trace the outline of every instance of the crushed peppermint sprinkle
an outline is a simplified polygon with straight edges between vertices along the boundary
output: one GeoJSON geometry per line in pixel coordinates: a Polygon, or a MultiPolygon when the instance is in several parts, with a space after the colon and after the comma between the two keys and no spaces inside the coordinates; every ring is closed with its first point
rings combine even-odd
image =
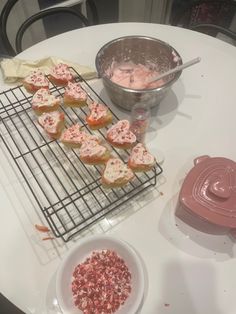
{"type": "Polygon", "coordinates": [[[79,308],[84,314],[111,314],[118,310],[122,304],[124,304],[131,291],[131,274],[123,259],[117,255],[117,253],[111,250],[103,250],[101,251],[94,251],[91,256],[86,259],[83,263],[77,265],[73,273],[72,290],[75,306],[79,308]]]}

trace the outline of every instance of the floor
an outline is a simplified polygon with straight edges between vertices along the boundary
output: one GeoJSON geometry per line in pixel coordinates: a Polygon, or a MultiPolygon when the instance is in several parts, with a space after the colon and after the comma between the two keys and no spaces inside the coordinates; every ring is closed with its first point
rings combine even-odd
{"type": "Polygon", "coordinates": [[[25,314],[17,308],[11,303],[1,294],[0,295],[0,308],[1,314],[25,314]]]}

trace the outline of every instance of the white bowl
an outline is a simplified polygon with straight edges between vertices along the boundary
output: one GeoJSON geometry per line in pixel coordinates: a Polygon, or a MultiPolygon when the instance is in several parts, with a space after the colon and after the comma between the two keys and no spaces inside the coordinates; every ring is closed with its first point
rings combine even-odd
{"type": "Polygon", "coordinates": [[[79,309],[74,306],[73,297],[71,289],[72,275],[75,268],[79,263],[84,262],[86,258],[90,256],[92,252],[96,250],[109,249],[114,250],[125,262],[128,267],[131,274],[131,285],[132,289],[129,296],[125,302],[116,313],[119,314],[133,314],[137,313],[143,298],[144,292],[144,274],[142,264],[140,259],[132,247],[123,241],[110,236],[102,235],[90,237],[80,240],[75,244],[62,261],[57,272],[56,279],[56,293],[59,305],[64,314],[76,314],[82,313],[79,309]]]}

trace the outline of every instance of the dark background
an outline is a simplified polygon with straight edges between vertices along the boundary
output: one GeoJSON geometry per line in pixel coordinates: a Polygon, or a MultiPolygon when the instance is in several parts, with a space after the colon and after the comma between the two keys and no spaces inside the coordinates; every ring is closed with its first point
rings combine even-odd
{"type": "MultiPolygon", "coordinates": [[[[59,15],[52,16],[46,19],[44,19],[45,29],[48,37],[54,36],[54,35],[77,28],[78,22],[75,17],[69,15],[57,14],[59,15]]],[[[116,22],[118,21],[119,4],[119,0],[94,0],[97,7],[99,19],[100,24],[116,22]]],[[[39,6],[42,10],[43,9],[51,5],[59,3],[64,0],[38,0],[39,6]]],[[[8,55],[2,43],[0,37],[0,56],[8,55]]],[[[89,19],[91,17],[91,13],[88,7],[87,10],[89,19]]],[[[77,5],[73,8],[80,10],[80,5],[77,5]]]]}

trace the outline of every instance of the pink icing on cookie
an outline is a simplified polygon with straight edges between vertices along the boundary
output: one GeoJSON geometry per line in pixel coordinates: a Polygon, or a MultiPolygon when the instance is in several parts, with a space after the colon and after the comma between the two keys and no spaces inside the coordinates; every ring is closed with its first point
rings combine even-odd
{"type": "Polygon", "coordinates": [[[120,121],[111,127],[107,132],[107,137],[113,142],[120,144],[129,143],[127,144],[132,144],[136,142],[136,137],[134,133],[133,133],[129,130],[130,126],[130,124],[128,120],[120,120],[120,121]]]}
{"type": "Polygon", "coordinates": [[[42,87],[47,88],[49,87],[49,83],[45,75],[42,71],[38,70],[37,70],[30,72],[30,73],[24,80],[25,83],[31,84],[37,87],[42,87]]]}
{"type": "Polygon", "coordinates": [[[68,84],[65,90],[65,95],[70,97],[76,100],[86,100],[87,98],[87,94],[82,88],[80,84],[81,83],[76,83],[68,82],[68,84]]]}
{"type": "Polygon", "coordinates": [[[110,158],[107,163],[103,174],[103,178],[110,183],[113,183],[120,179],[126,178],[124,179],[128,180],[131,180],[134,176],[134,175],[131,169],[128,168],[126,164],[123,163],[123,161],[117,158],[110,158]]]}
{"type": "Polygon", "coordinates": [[[144,144],[138,143],[132,150],[130,157],[130,162],[134,164],[139,165],[153,166],[155,163],[155,157],[149,153],[143,145],[144,144]]]}
{"type": "Polygon", "coordinates": [[[92,140],[84,141],[80,149],[80,156],[81,158],[92,157],[100,157],[104,155],[106,153],[107,149],[106,147],[101,145],[96,141],[92,140]]]}
{"type": "Polygon", "coordinates": [[[67,81],[71,81],[73,78],[73,76],[69,69],[68,65],[61,63],[57,64],[59,65],[54,66],[54,67],[51,71],[51,75],[55,78],[59,80],[67,81]]]}
{"type": "Polygon", "coordinates": [[[83,131],[81,131],[81,126],[80,128],[79,124],[75,124],[68,128],[62,133],[61,138],[62,141],[72,142],[76,144],[82,145],[83,143],[83,142],[91,140],[99,142],[99,138],[97,136],[93,135],[90,134],[83,131]]]}
{"type": "Polygon", "coordinates": [[[108,113],[108,109],[105,105],[95,102],[94,102],[90,104],[89,105],[90,112],[89,119],[96,121],[99,120],[104,117],[106,117],[108,113]]]}
{"type": "Polygon", "coordinates": [[[44,88],[40,88],[33,96],[32,101],[32,106],[38,108],[44,106],[52,107],[58,104],[59,105],[61,100],[53,95],[51,95],[49,90],[44,88]]]}
{"type": "Polygon", "coordinates": [[[64,120],[64,114],[58,111],[54,111],[49,113],[44,113],[38,118],[39,124],[43,127],[46,132],[51,133],[57,133],[58,129],[58,124],[62,121],[64,120]]]}

